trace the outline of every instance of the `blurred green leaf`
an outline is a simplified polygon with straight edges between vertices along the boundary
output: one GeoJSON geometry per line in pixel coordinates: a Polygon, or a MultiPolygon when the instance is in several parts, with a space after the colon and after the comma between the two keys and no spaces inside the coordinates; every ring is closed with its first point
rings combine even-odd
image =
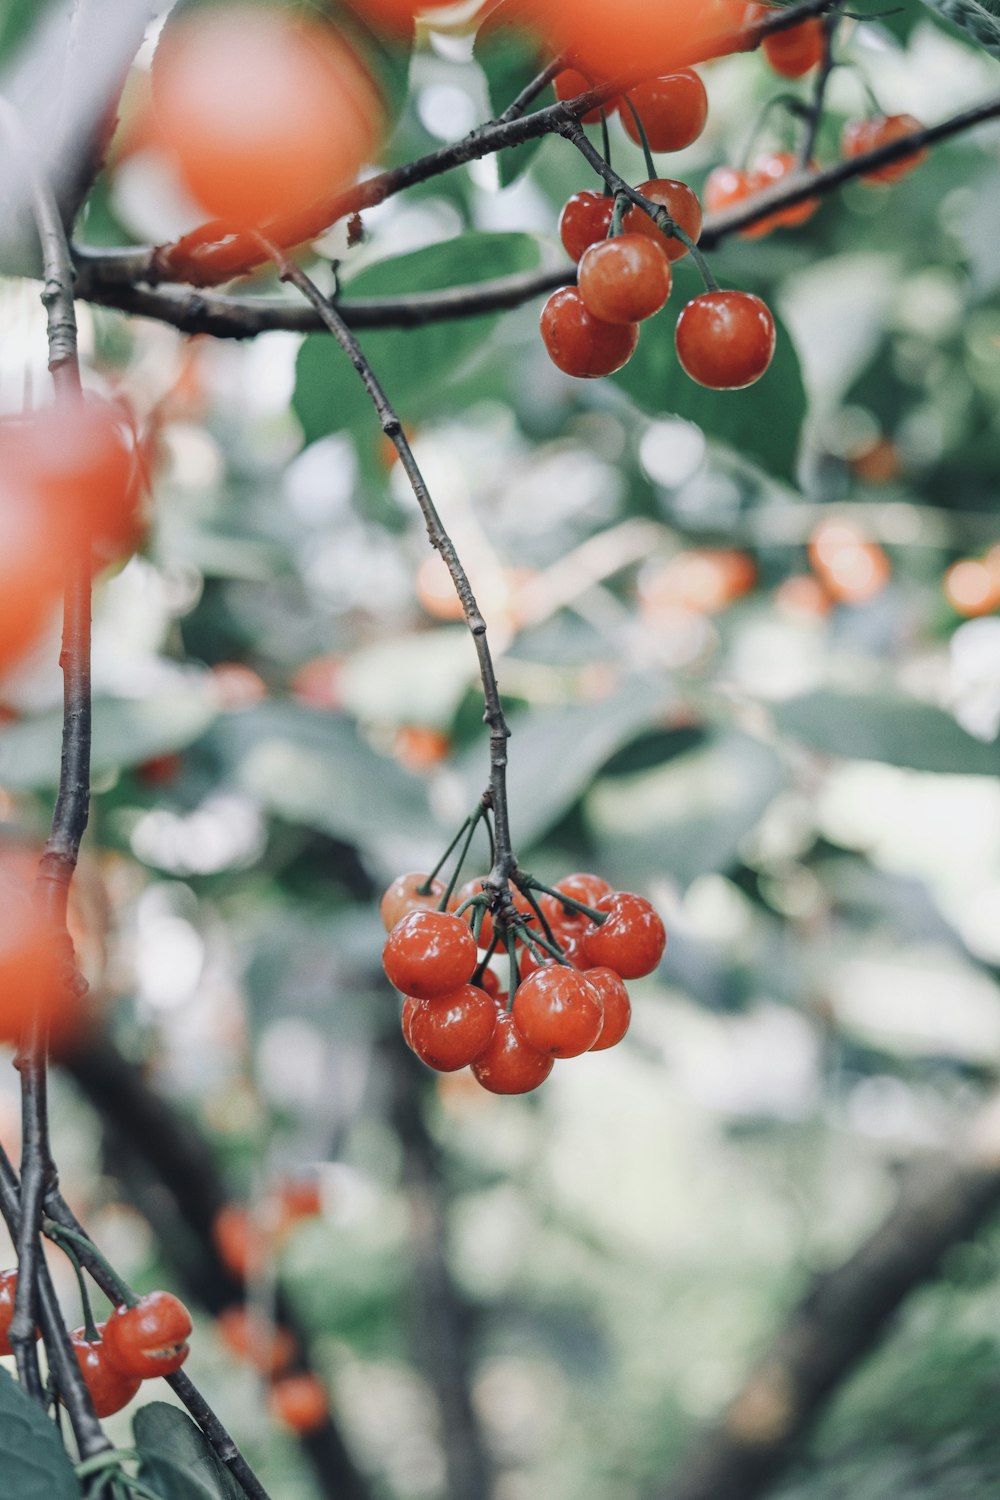
{"type": "Polygon", "coordinates": [[[923,771],[971,775],[996,775],[1000,768],[1000,747],[995,743],[987,743],[970,736],[949,714],[929,704],[889,694],[868,694],[820,691],[771,706],[778,729],[825,754],[845,758],[876,761],[923,771]]]}
{"type": "Polygon", "coordinates": [[[3,1477],[3,1492],[13,1500],[79,1500],[81,1489],[58,1430],[41,1408],[6,1370],[0,1370],[0,1473],[3,1477]]]}
{"type": "MultiPolygon", "coordinates": [[[[493,118],[502,114],[517,96],[545,66],[550,55],[530,26],[529,6],[523,0],[501,0],[487,14],[478,30],[473,54],[485,73],[493,118]]],[[[543,143],[543,138],[498,153],[497,162],[501,185],[508,186],[527,168],[543,143]]],[[[536,109],[553,102],[555,97],[552,86],[548,85],[529,108],[536,109]]]]}
{"type": "MultiPolygon", "coordinates": [[[[96,698],[93,707],[92,770],[95,777],[164,754],[182,749],[197,740],[217,714],[206,690],[194,687],[186,691],[172,690],[154,698],[138,699],[96,698]]],[[[62,713],[55,711],[16,723],[0,732],[0,779],[9,786],[19,788],[40,788],[58,784],[62,727],[62,713]]]]}
{"type": "MultiPolygon", "coordinates": [[[[388,397],[404,420],[415,420],[442,405],[442,387],[483,344],[501,313],[407,328],[363,333],[361,344],[388,397]]],[[[534,238],[525,234],[471,233],[369,266],[349,282],[350,296],[383,296],[419,293],[523,271],[538,263],[538,251],[534,238]]],[[[328,334],[309,335],[299,351],[293,407],[309,442],[348,427],[368,431],[377,425],[373,406],[350,362],[328,334]]]]}
{"type": "Polygon", "coordinates": [[[952,23],[978,45],[995,56],[1000,56],[1000,5],[997,0],[922,0],[928,8],[952,23]]]}
{"type": "Polygon", "coordinates": [[[797,355],[782,321],[776,317],[777,339],[775,354],[768,372],[754,385],[742,391],[712,391],[697,384],[684,373],[677,360],[673,331],[679,306],[675,304],[643,325],[638,347],[628,364],[613,379],[644,412],[654,416],[675,415],[695,422],[708,437],[724,442],[742,455],[761,464],[773,476],[794,481],[807,397],[797,355]]]}
{"type": "Polygon", "coordinates": [[[243,1489],[218,1459],[201,1432],[187,1415],[176,1407],[160,1402],[152,1402],[138,1409],[133,1419],[135,1445],[140,1455],[140,1478],[156,1487],[164,1500],[245,1500],[243,1489]]]}

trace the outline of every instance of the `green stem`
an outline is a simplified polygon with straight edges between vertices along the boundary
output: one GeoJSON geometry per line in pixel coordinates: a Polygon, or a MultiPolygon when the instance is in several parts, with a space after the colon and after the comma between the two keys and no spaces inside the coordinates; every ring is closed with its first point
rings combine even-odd
{"type": "Polygon", "coordinates": [[[43,1221],[42,1228],[45,1235],[69,1254],[65,1241],[79,1246],[86,1251],[88,1256],[98,1263],[110,1283],[113,1287],[120,1303],[130,1307],[136,1306],[139,1299],[127,1284],[121,1278],[89,1237],[46,1217],[43,1221]]]}
{"type": "Polygon", "coordinates": [[[627,94],[623,94],[622,98],[632,117],[640,137],[640,141],[644,157],[648,179],[652,180],[657,177],[657,171],[650,148],[646,133],[640,117],[627,94]]]}
{"type": "Polygon", "coordinates": [[[606,237],[610,239],[622,235],[624,217],[630,202],[624,194],[616,194],[612,218],[606,237]]]}
{"type": "MultiPolygon", "coordinates": [[[[610,168],[612,165],[612,159],[610,137],[608,125],[608,119],[606,110],[602,107],[600,113],[600,122],[602,137],[602,149],[604,158],[610,168]]],[[[606,196],[609,190],[605,184],[604,192],[606,196]]]]}
{"type": "Polygon", "coordinates": [[[607,920],[609,913],[599,911],[580,902],[561,891],[549,887],[533,876],[525,875],[523,878],[526,895],[528,886],[533,890],[540,891],[553,897],[564,906],[588,916],[596,925],[600,925],[607,920]]]}
{"type": "Polygon", "coordinates": [[[492,941],[478,965],[470,982],[474,985],[481,986],[486,971],[492,958],[496,952],[500,941],[499,934],[495,932],[492,941]]]}
{"type": "Polygon", "coordinates": [[[457,863],[444,893],[439,903],[439,910],[445,911],[460,877],[461,871],[479,820],[483,812],[482,804],[475,812],[467,821],[467,832],[458,857],[457,863]]]}
{"type": "Polygon", "coordinates": [[[59,1247],[70,1261],[77,1280],[82,1308],[85,1338],[90,1342],[97,1342],[100,1336],[96,1327],[89,1290],[86,1283],[82,1267],[77,1256],[72,1248],[67,1243],[62,1243],[59,1247]]]}
{"type": "Polygon", "coordinates": [[[537,958],[539,950],[547,953],[560,963],[568,965],[569,961],[561,947],[555,941],[550,942],[530,930],[526,923],[520,923],[517,928],[521,940],[533,953],[537,958]]]}
{"type": "Polygon", "coordinates": [[[463,823],[434,868],[430,871],[423,883],[416,888],[416,893],[422,896],[431,895],[432,883],[465,833],[471,820],[467,818],[463,823]]]}
{"type": "Polygon", "coordinates": [[[508,957],[509,969],[507,1006],[508,1012],[512,1007],[513,1001],[520,979],[516,953],[516,938],[514,930],[509,930],[504,939],[508,957]]]}

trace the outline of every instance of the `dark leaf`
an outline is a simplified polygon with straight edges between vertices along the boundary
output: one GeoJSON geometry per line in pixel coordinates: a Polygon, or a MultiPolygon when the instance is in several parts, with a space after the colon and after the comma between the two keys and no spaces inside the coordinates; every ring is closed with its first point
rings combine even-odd
{"type": "Polygon", "coordinates": [[[71,1500],[80,1500],[81,1490],[72,1464],[56,1427],[6,1370],[0,1370],[0,1471],[3,1493],[12,1500],[71,1500]]]}
{"type": "Polygon", "coordinates": [[[135,1445],[140,1455],[140,1477],[162,1494],[163,1500],[245,1500],[243,1489],[216,1456],[201,1431],[188,1416],[177,1408],[160,1402],[152,1402],[140,1408],[132,1419],[135,1445]]]}

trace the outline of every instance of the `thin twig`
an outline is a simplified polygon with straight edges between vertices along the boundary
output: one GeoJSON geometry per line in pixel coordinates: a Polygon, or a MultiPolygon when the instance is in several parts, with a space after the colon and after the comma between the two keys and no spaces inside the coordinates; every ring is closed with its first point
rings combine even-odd
{"type": "Polygon", "coordinates": [[[374,405],[383,432],[393,443],[424,518],[430,543],[439,553],[448,568],[476,648],[485,702],[484,719],[490,730],[490,774],[489,799],[493,814],[496,846],[495,866],[490,878],[495,887],[505,888],[515,866],[510,830],[506,787],[507,747],[510,731],[505,718],[487,636],[487,624],[481,613],[467,575],[433,501],[398,417],[357,341],[336,308],[328,302],[314,282],[279,247],[262,240],[283,281],[291,283],[308,299],[353,365],[374,405]]]}
{"type": "Polygon", "coordinates": [[[524,112],[566,66],[566,58],[561,55],[553,59],[521,90],[510,104],[497,118],[497,124],[508,123],[522,116],[524,112]]]}
{"type": "Polygon", "coordinates": [[[841,16],[835,11],[831,11],[823,20],[823,53],[813,86],[813,93],[806,117],[806,127],[797,154],[797,165],[804,170],[809,170],[822,119],[827,88],[835,65],[834,44],[841,16]]]}

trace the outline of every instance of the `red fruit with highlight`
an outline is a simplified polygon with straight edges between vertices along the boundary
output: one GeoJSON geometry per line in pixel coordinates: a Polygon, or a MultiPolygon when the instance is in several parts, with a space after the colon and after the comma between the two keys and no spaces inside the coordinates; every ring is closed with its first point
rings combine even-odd
{"type": "Polygon", "coordinates": [[[603,1022],[603,1008],[600,995],[580,972],[562,965],[554,964],[538,970],[521,983],[514,996],[513,1013],[515,1024],[527,1043],[538,1051],[556,1058],[575,1057],[590,1049],[599,1036],[603,1022]]]}
{"type": "Polygon", "coordinates": [[[666,302],[671,286],[670,263],[662,249],[650,238],[641,234],[623,234],[615,238],[590,247],[580,261],[578,283],[580,296],[588,312],[604,322],[616,324],[633,324],[651,316],[660,310],[666,302]]]}
{"type": "MultiPolygon", "coordinates": [[[[693,242],[698,243],[702,227],[702,209],[698,197],[686,183],[672,179],[652,179],[638,184],[637,191],[644,197],[663,208],[693,242]]],[[[657,243],[671,261],[679,260],[690,252],[681,239],[660,229],[642,209],[634,207],[625,214],[623,224],[626,233],[645,235],[657,243]]]]}
{"type": "Polygon", "coordinates": [[[621,109],[621,119],[627,133],[637,144],[641,144],[641,136],[629,103],[638,115],[651,150],[658,152],[670,152],[684,149],[700,136],[707,120],[708,98],[702,79],[692,69],[682,68],[669,75],[642,83],[629,91],[621,109]]]}
{"type": "Polygon", "coordinates": [[[581,378],[596,378],[612,374],[624,366],[634,351],[638,341],[639,329],[633,324],[610,324],[597,319],[587,309],[577,289],[567,287],[556,291],[543,306],[540,321],[542,338],[551,359],[562,372],[581,378]]]}
{"type": "Polygon", "coordinates": [[[445,891],[445,885],[436,878],[429,882],[429,891],[425,894],[418,889],[429,881],[425,872],[411,872],[396,877],[383,894],[380,904],[380,915],[387,933],[406,915],[415,910],[437,910],[445,891]]]}
{"type": "Polygon", "coordinates": [[[609,914],[601,925],[588,924],[581,937],[581,951],[591,967],[609,967],[625,979],[642,977],[657,967],[666,946],[666,933],[661,919],[649,901],[639,895],[628,892],[614,892],[599,899],[595,909],[609,914]]]}
{"type": "Polygon", "coordinates": [[[326,1422],[329,1411],[329,1403],[325,1388],[317,1376],[308,1372],[285,1375],[272,1383],[268,1398],[268,1404],[273,1416],[285,1426],[297,1433],[304,1434],[315,1431],[326,1422]]]}
{"type": "Polygon", "coordinates": [[[553,1057],[542,1054],[528,1044],[519,1031],[510,1012],[498,1011],[493,1038],[484,1052],[472,1065],[472,1071],[478,1082],[488,1091],[498,1094],[517,1094],[529,1092],[538,1086],[552,1072],[553,1057]]]}
{"type": "Polygon", "coordinates": [[[468,982],[477,964],[476,944],[466,923],[449,913],[418,910],[409,913],[393,928],[383,948],[383,967],[391,983],[406,995],[427,998],[450,993],[468,982]]]}
{"type": "Polygon", "coordinates": [[[773,356],[775,344],[774,321],[765,303],[752,294],[735,291],[715,291],[702,294],[688,303],[680,314],[675,335],[679,360],[686,373],[699,384],[712,389],[742,389],[758,380],[766,371],[773,356]]]}
{"type": "MultiPolygon", "coordinates": [[[[842,153],[847,158],[854,158],[924,129],[919,120],[907,113],[851,122],[845,125],[842,136],[842,153]]],[[[919,148],[898,160],[884,165],[864,174],[864,181],[882,184],[894,183],[918,166],[927,156],[927,148],[919,148]]]]}
{"type": "Polygon", "coordinates": [[[590,1051],[605,1050],[617,1044],[627,1032],[631,1018],[631,1005],[627,989],[620,975],[614,970],[606,966],[584,970],[584,977],[599,994],[603,1004],[603,1025],[598,1037],[590,1051]]]}
{"type": "MultiPolygon", "coordinates": [[[[472,897],[484,895],[483,877],[473,877],[456,890],[449,905],[455,910],[472,897]]],[[[492,917],[487,908],[482,915],[478,938],[478,946],[482,949],[488,949],[493,941],[494,929],[492,917]]],[[[477,912],[477,907],[469,907],[461,916],[460,920],[473,927],[477,912]]]]}
{"type": "Polygon", "coordinates": [[[810,18],[794,26],[772,33],[763,39],[762,49],[770,66],[784,78],[799,78],[819,64],[823,57],[824,43],[823,22],[817,18],[810,18]]]}
{"type": "Polygon", "coordinates": [[[559,222],[559,233],[565,249],[573,260],[579,261],[588,247],[607,238],[613,215],[614,201],[611,196],[604,196],[588,191],[582,191],[571,196],[563,208],[559,222]]]}
{"type": "MultiPolygon", "coordinates": [[[[123,1371],[110,1360],[102,1338],[92,1341],[87,1339],[83,1328],[71,1332],[70,1340],[98,1418],[107,1417],[122,1409],[137,1393],[141,1384],[141,1377],[123,1371]]],[[[104,1325],[97,1324],[97,1333],[102,1334],[104,1325]]]]}
{"type": "Polygon", "coordinates": [[[406,1038],[412,1050],[430,1067],[443,1072],[455,1071],[470,1064],[485,1051],[493,1035],[497,1013],[496,1003],[486,992],[471,985],[466,985],[449,995],[418,1001],[410,1013],[406,1038]]]}
{"type": "Polygon", "coordinates": [[[104,1327],[103,1342],[106,1357],[123,1372],[143,1379],[172,1374],[182,1366],[189,1352],[188,1339],[193,1327],[190,1313],[178,1298],[165,1291],[155,1291],[142,1297],[134,1307],[118,1306],[110,1315],[104,1327]]]}

